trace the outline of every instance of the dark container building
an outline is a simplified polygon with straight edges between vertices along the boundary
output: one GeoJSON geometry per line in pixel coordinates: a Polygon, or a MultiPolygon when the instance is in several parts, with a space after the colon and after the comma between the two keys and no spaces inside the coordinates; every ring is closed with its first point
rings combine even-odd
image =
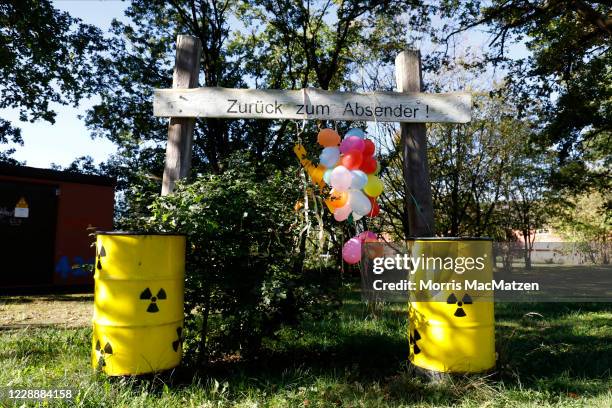
{"type": "Polygon", "coordinates": [[[96,238],[90,235],[93,230],[112,230],[113,220],[115,178],[5,164],[0,165],[0,292],[11,292],[22,289],[40,289],[45,291],[86,289],[93,287],[93,268],[95,249],[92,244],[96,238]]]}

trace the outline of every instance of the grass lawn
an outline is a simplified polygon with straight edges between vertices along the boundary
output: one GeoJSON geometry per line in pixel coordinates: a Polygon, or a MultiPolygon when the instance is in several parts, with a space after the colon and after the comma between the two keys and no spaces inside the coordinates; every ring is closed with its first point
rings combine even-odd
{"type": "Polygon", "coordinates": [[[0,329],[0,386],[29,387],[68,386],[78,389],[78,399],[68,406],[107,407],[319,407],[478,406],[497,407],[520,406],[575,406],[612,407],[612,382],[610,364],[612,352],[612,304],[500,304],[496,305],[498,364],[497,371],[489,375],[457,376],[437,384],[430,384],[413,376],[407,363],[406,315],[401,305],[387,305],[373,315],[360,300],[357,292],[347,296],[339,314],[322,320],[305,322],[300,326],[281,330],[276,339],[265,342],[265,351],[254,361],[230,360],[216,364],[196,374],[183,369],[153,378],[109,378],[92,372],[89,362],[91,329],[87,328],[59,328],[49,327],[0,329]]]}

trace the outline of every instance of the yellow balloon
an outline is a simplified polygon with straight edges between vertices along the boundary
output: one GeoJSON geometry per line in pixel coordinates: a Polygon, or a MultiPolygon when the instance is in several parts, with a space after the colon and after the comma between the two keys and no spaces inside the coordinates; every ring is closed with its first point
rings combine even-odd
{"type": "Polygon", "coordinates": [[[371,197],[378,197],[382,193],[384,186],[380,178],[373,174],[369,174],[367,181],[363,189],[364,193],[371,197]]]}

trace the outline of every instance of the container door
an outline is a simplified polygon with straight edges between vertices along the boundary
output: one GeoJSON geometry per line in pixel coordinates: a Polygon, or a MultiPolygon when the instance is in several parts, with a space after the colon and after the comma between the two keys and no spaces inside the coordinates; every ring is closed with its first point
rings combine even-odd
{"type": "Polygon", "coordinates": [[[58,186],[41,184],[34,184],[0,180],[0,287],[29,286],[47,285],[52,283],[54,264],[56,221],[57,215],[58,186]]]}

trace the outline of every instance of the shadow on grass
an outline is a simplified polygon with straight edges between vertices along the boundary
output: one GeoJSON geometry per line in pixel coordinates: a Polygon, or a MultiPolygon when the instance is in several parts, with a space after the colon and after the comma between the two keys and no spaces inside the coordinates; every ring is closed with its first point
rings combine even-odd
{"type": "Polygon", "coordinates": [[[612,338],[612,318],[605,316],[612,312],[612,305],[603,303],[571,304],[539,303],[541,304],[504,304],[496,306],[497,324],[497,344],[499,352],[498,370],[502,379],[536,388],[547,384],[551,390],[568,389],[584,392],[589,388],[594,391],[595,386],[580,386],[576,380],[592,380],[609,379],[611,374],[612,338]]]}
{"type": "Polygon", "coordinates": [[[454,376],[449,384],[430,384],[414,377],[407,363],[408,357],[407,339],[402,334],[405,327],[405,316],[401,305],[385,308],[375,317],[369,316],[366,306],[351,299],[343,307],[343,321],[324,326],[321,322],[308,322],[300,326],[297,336],[290,341],[281,339],[282,347],[263,350],[256,359],[218,362],[198,373],[205,378],[216,378],[233,386],[254,381],[267,387],[285,384],[307,384],[314,378],[339,378],[357,393],[363,384],[379,383],[383,392],[387,392],[393,400],[404,403],[424,400],[436,403],[453,404],[475,392],[494,394],[501,380],[505,387],[562,395],[574,394],[595,396],[606,393],[609,388],[612,347],[612,320],[605,315],[612,310],[612,304],[504,304],[496,307],[498,321],[496,334],[499,357],[497,368],[489,378],[483,375],[454,376]],[[375,324],[358,327],[357,323],[376,318],[375,324]],[[324,340],[331,335],[335,336],[331,343],[324,340]]]}

